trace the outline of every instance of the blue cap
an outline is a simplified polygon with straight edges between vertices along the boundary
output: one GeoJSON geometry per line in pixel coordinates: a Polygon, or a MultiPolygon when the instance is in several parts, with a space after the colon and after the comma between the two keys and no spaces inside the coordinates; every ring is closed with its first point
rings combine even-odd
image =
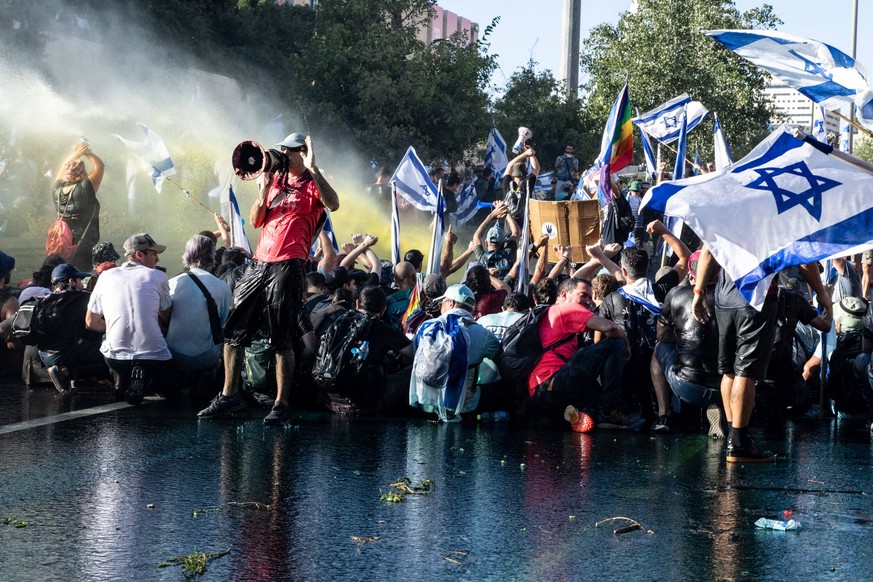
{"type": "Polygon", "coordinates": [[[56,285],[66,283],[69,279],[76,278],[82,278],[89,277],[91,273],[85,273],[78,270],[74,265],[63,263],[58,265],[53,269],[51,279],[52,285],[56,285]]]}

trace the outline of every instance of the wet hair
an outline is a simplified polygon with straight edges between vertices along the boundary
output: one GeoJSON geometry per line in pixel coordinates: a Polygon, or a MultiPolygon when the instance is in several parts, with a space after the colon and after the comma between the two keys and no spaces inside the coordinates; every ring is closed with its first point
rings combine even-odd
{"type": "Polygon", "coordinates": [[[525,294],[514,292],[508,295],[503,304],[503,309],[523,313],[529,311],[531,307],[531,301],[525,294]]]}
{"type": "Polygon", "coordinates": [[[467,271],[464,283],[477,296],[481,293],[493,291],[494,289],[491,283],[488,270],[483,265],[479,264],[473,266],[467,271]]]}
{"type": "Polygon", "coordinates": [[[592,281],[592,287],[594,294],[594,298],[601,300],[605,299],[606,296],[620,288],[620,285],[614,276],[607,274],[601,274],[594,277],[592,281]]]}
{"type": "Polygon", "coordinates": [[[556,302],[558,291],[558,284],[552,279],[547,278],[540,281],[536,286],[534,290],[534,299],[537,305],[552,304],[556,302]]]}
{"type": "Polygon", "coordinates": [[[191,237],[186,244],[185,250],[181,258],[186,268],[197,267],[207,271],[211,271],[215,264],[215,241],[206,236],[198,234],[191,237]]]}
{"type": "Polygon", "coordinates": [[[590,282],[585,279],[573,277],[569,277],[560,283],[558,287],[557,292],[560,296],[561,293],[568,293],[574,290],[579,283],[586,283],[590,284],[590,282]]]}
{"type": "Polygon", "coordinates": [[[374,315],[378,315],[385,309],[387,297],[384,291],[379,286],[367,286],[360,291],[360,308],[366,312],[374,315]]]}
{"type": "Polygon", "coordinates": [[[416,271],[420,271],[424,257],[421,251],[417,249],[412,249],[405,254],[403,260],[412,263],[416,270],[416,271]]]}
{"type": "Polygon", "coordinates": [[[214,233],[213,231],[208,230],[204,230],[200,232],[197,234],[212,239],[213,243],[217,243],[217,238],[214,233]]]}
{"type": "Polygon", "coordinates": [[[305,278],[306,282],[308,288],[315,288],[323,290],[326,290],[326,280],[324,274],[316,271],[305,274],[305,278]]]}
{"type": "Polygon", "coordinates": [[[621,266],[626,269],[629,276],[634,279],[639,279],[645,277],[649,266],[649,258],[646,251],[638,247],[622,249],[621,266]]]}
{"type": "Polygon", "coordinates": [[[354,293],[350,290],[341,286],[335,291],[331,297],[331,304],[338,304],[348,309],[354,309],[354,304],[355,300],[354,293]]]}

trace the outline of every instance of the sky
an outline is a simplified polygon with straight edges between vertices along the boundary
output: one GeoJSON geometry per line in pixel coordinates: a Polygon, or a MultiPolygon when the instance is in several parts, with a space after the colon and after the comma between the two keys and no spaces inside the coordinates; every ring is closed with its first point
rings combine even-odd
{"type": "MultiPolygon", "coordinates": [[[[539,63],[539,70],[549,69],[560,78],[563,0],[542,0],[536,4],[528,0],[437,0],[440,6],[479,24],[482,31],[496,15],[502,17],[491,37],[491,52],[498,54],[499,68],[491,79],[493,84],[502,86],[514,71],[524,66],[531,58],[539,63]]],[[[785,23],[778,30],[827,43],[847,54],[851,54],[853,0],[830,0],[826,3],[821,0],[768,0],[776,15],[785,23]]],[[[582,44],[588,35],[589,30],[602,22],[617,23],[620,14],[630,8],[631,0],[582,0],[582,44]]],[[[863,32],[873,29],[873,7],[868,2],[859,0],[857,60],[873,74],[873,36],[863,32]]],[[[735,6],[742,11],[761,6],[765,2],[749,0],[735,0],[735,6]]]]}

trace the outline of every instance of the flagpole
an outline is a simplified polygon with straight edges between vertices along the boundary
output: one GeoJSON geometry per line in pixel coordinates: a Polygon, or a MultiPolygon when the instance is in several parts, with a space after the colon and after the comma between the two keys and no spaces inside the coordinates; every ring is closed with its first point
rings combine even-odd
{"type": "MultiPolygon", "coordinates": [[[[847,122],[852,126],[858,130],[864,133],[869,137],[873,137],[873,132],[864,127],[853,120],[848,118],[844,116],[840,113],[835,110],[830,113],[832,113],[839,118],[847,122]]],[[[851,109],[854,113],[854,104],[851,109]]],[[[851,131],[850,134],[851,137],[851,131]]]]}
{"type": "Polygon", "coordinates": [[[822,152],[835,157],[864,171],[873,176],[873,164],[860,159],[850,154],[843,152],[836,148],[822,144],[815,139],[807,135],[799,129],[793,128],[793,134],[796,138],[804,141],[822,152]],[[826,151],[830,147],[830,152],[826,151]]]}
{"type": "MultiPolygon", "coordinates": [[[[668,149],[675,154],[678,154],[677,150],[673,148],[669,145],[667,144],[663,144],[668,149]]],[[[693,168],[697,166],[687,158],[687,155],[685,158],[685,162],[693,168]]],[[[663,143],[659,141],[659,146],[663,143]]]]}
{"type": "Polygon", "coordinates": [[[169,177],[164,177],[164,179],[168,181],[174,185],[178,188],[189,198],[198,204],[208,212],[209,214],[214,216],[215,212],[210,208],[204,204],[186,189],[169,177]]]}

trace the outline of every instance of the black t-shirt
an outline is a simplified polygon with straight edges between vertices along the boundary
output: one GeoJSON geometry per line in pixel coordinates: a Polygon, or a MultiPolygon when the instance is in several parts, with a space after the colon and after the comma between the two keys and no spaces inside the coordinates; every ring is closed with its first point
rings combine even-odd
{"type": "MultiPolygon", "coordinates": [[[[694,319],[691,307],[694,295],[692,286],[686,285],[673,288],[666,296],[658,321],[673,332],[678,355],[675,371],[679,377],[690,382],[711,388],[719,387],[722,376],[719,373],[717,364],[719,339],[716,319],[712,318],[707,324],[702,325],[694,319]]],[[[707,295],[711,303],[714,299],[714,286],[707,287],[707,295]]]]}
{"type": "MultiPolygon", "coordinates": [[[[609,294],[602,303],[599,309],[599,315],[624,327],[627,333],[633,356],[651,354],[656,342],[657,316],[641,305],[635,302],[627,300],[623,295],[616,291],[609,294]]],[[[679,277],[675,269],[671,271],[652,284],[653,292],[658,302],[663,302],[669,290],[679,284],[679,277]]]]}

